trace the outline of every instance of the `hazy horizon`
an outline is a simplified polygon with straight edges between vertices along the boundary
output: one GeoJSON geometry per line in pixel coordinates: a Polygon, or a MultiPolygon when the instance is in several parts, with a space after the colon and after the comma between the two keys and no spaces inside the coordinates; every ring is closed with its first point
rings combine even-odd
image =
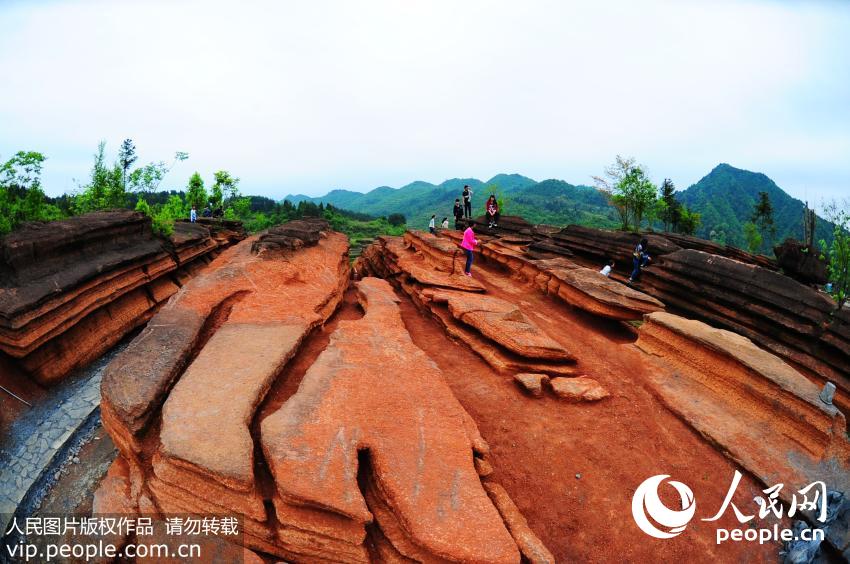
{"type": "Polygon", "coordinates": [[[0,12],[5,31],[0,41],[4,88],[0,89],[0,161],[18,150],[36,150],[47,154],[42,183],[49,196],[69,192],[88,177],[97,143],[105,139],[110,162],[124,137],[134,139],[141,163],[171,160],[176,150],[191,154],[164,181],[161,189],[182,189],[196,169],[210,183],[214,170],[225,169],[242,179],[242,192],[280,199],[289,194],[323,195],[336,188],[364,192],[380,186],[400,187],[418,179],[437,184],[452,177],[485,179],[511,171],[539,180],[554,178],[585,185],[619,154],[637,157],[657,183],[669,176],[682,191],[722,163],[767,175],[794,198],[811,201],[850,195],[850,36],[850,3],[765,0],[703,2],[695,1],[602,2],[589,5],[545,1],[517,2],[269,2],[110,2],[90,1],[3,2],[0,12]]]}

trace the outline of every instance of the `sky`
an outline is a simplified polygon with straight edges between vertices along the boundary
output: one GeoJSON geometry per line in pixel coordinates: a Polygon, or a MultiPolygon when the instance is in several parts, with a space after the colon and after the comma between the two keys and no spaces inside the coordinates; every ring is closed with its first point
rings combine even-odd
{"type": "Polygon", "coordinates": [[[663,0],[577,2],[530,0],[331,1],[34,1],[0,0],[0,160],[21,149],[46,153],[43,185],[49,196],[73,190],[87,178],[98,142],[105,139],[110,161],[125,137],[134,140],[140,162],[171,161],[176,151],[187,151],[191,158],[175,166],[161,187],[181,189],[196,169],[210,183],[214,171],[224,169],[241,178],[241,192],[279,198],[291,193],[320,195],[339,187],[363,192],[381,185],[397,187],[418,179],[437,183],[453,177],[489,178],[499,173],[520,173],[538,180],[557,178],[588,185],[617,154],[636,157],[658,182],[669,176],[683,190],[722,162],[766,174],[795,197],[812,201],[850,195],[850,1],[663,0]]]}

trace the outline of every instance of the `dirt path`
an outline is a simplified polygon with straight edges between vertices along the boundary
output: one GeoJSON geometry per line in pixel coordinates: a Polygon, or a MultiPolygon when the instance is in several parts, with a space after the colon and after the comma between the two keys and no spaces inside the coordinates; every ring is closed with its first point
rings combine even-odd
{"type": "MultiPolygon", "coordinates": [[[[536,400],[522,394],[509,377],[498,375],[466,346],[449,341],[434,320],[421,314],[409,300],[403,300],[402,309],[407,327],[417,345],[426,351],[444,371],[455,394],[476,421],[492,449],[491,460],[496,470],[493,479],[502,484],[559,561],[627,562],[672,561],[776,561],[779,544],[729,543],[718,546],[715,542],[716,528],[742,528],[730,509],[718,523],[704,523],[698,519],[713,516],[721,506],[736,467],[664,407],[643,386],[647,371],[653,369],[630,343],[636,338],[627,327],[576,312],[528,287],[518,286],[505,272],[479,263],[474,268],[475,275],[487,288],[489,294],[519,304],[525,314],[556,339],[578,353],[580,368],[608,388],[613,397],[596,404],[569,404],[549,396],[536,400]],[[638,529],[631,516],[631,497],[636,487],[646,478],[663,473],[690,486],[697,500],[696,515],[684,533],[671,540],[655,540],[638,529]]],[[[740,483],[734,501],[742,510],[756,509],[752,499],[762,489],[748,476],[740,483]]],[[[662,498],[670,508],[678,501],[671,487],[667,493],[662,488],[662,498]]],[[[763,526],[772,526],[773,521],[762,521],[763,526]]]]}

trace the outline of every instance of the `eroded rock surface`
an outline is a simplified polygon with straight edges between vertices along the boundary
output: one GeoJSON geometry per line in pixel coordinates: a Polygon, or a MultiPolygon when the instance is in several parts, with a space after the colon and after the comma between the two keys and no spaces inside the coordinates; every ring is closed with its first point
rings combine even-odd
{"type": "Polygon", "coordinates": [[[412,559],[442,558],[453,561],[514,562],[519,560],[515,544],[481,486],[470,454],[487,448],[470,419],[446,385],[438,368],[411,340],[404,327],[392,288],[384,281],[368,277],[358,283],[359,296],[366,313],[362,320],[341,322],[327,348],[307,372],[297,392],[282,408],[262,422],[263,447],[281,499],[291,504],[320,507],[345,516],[362,527],[374,518],[386,539],[399,554],[412,559]],[[365,499],[358,486],[358,452],[367,451],[372,471],[365,499]]]}
{"type": "Polygon", "coordinates": [[[150,218],[129,210],[92,213],[55,222],[29,224],[3,238],[0,248],[0,350],[13,357],[30,376],[42,384],[49,384],[62,378],[72,370],[95,359],[135,328],[145,323],[153,314],[181,285],[231,241],[213,239],[208,228],[197,224],[177,223],[171,237],[166,241],[153,236],[150,218]]]}
{"type": "Polygon", "coordinates": [[[350,278],[346,238],[318,224],[297,230],[318,233],[309,244],[273,249],[246,241],[224,252],[208,269],[186,285],[151,321],[147,328],[107,367],[102,387],[103,422],[122,454],[111,478],[103,484],[102,499],[115,499],[117,492],[126,492],[126,511],[146,507],[155,513],[243,514],[243,542],[253,550],[297,562],[367,562],[382,554],[388,560],[520,562],[518,546],[481,484],[481,475],[493,473],[485,458],[489,448],[469,415],[455,398],[435,363],[412,341],[403,322],[395,293],[386,281],[368,277],[357,283],[363,318],[339,321],[325,348],[307,368],[297,392],[257,414],[270,387],[284,378],[306,339],[330,317],[342,299],[350,278]]]}
{"type": "Polygon", "coordinates": [[[747,337],[667,313],[658,312],[648,315],[639,332],[638,348],[677,368],[677,378],[655,374],[650,380],[666,404],[702,434],[723,447],[744,467],[770,484],[783,483],[790,486],[789,491],[801,488],[815,480],[823,480],[838,491],[846,491],[850,484],[848,461],[850,446],[847,439],[845,416],[834,406],[823,403],[819,397],[820,388],[778,357],[756,346],[747,337]]]}

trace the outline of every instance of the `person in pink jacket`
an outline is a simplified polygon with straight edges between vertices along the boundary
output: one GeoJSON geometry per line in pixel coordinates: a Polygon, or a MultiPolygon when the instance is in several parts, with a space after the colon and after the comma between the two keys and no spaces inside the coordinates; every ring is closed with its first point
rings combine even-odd
{"type": "Polygon", "coordinates": [[[461,247],[465,250],[466,256],[466,263],[464,271],[464,274],[471,277],[471,268],[473,261],[473,252],[475,247],[478,243],[473,230],[473,222],[470,221],[467,228],[464,232],[461,247]]]}

